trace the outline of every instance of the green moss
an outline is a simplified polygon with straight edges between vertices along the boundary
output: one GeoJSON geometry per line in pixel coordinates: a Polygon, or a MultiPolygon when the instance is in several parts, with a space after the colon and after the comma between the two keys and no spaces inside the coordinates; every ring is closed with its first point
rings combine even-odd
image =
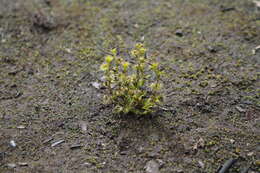
{"type": "Polygon", "coordinates": [[[203,81],[199,83],[200,86],[204,88],[207,86],[208,86],[208,81],[203,81]]]}

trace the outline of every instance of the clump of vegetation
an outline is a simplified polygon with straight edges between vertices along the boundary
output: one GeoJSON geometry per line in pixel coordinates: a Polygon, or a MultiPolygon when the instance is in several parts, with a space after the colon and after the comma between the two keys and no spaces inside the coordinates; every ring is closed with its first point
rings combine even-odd
{"type": "Polygon", "coordinates": [[[105,56],[105,61],[100,67],[101,70],[104,71],[105,80],[104,85],[107,89],[107,93],[104,100],[108,103],[112,103],[115,107],[115,112],[120,113],[126,114],[130,113],[137,114],[148,114],[153,112],[157,106],[161,103],[163,98],[161,92],[162,86],[161,79],[164,72],[159,69],[159,65],[157,62],[149,63],[150,59],[146,56],[147,51],[143,44],[139,43],[135,45],[135,48],[131,52],[131,62],[119,56],[116,49],[111,49],[111,55],[105,56]]]}

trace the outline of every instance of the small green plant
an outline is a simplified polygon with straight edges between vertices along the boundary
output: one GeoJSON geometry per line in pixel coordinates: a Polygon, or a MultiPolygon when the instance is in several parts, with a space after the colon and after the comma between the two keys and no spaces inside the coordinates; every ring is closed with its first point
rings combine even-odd
{"type": "Polygon", "coordinates": [[[159,105],[162,101],[162,97],[161,90],[162,86],[161,79],[164,72],[159,69],[159,65],[157,62],[149,63],[151,60],[146,57],[146,49],[143,44],[137,43],[135,47],[131,52],[131,63],[128,61],[117,55],[117,49],[111,49],[111,55],[105,56],[105,62],[99,68],[104,72],[105,80],[104,85],[107,89],[107,93],[104,100],[108,103],[112,103],[115,107],[115,111],[118,113],[148,114],[154,111],[154,108],[159,105]]]}

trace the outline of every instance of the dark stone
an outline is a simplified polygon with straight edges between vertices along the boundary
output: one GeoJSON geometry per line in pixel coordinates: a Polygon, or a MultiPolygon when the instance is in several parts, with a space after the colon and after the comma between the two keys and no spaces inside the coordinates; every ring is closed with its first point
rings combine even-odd
{"type": "Polygon", "coordinates": [[[181,37],[184,35],[182,30],[181,29],[177,29],[179,30],[176,30],[175,35],[181,37]]]}

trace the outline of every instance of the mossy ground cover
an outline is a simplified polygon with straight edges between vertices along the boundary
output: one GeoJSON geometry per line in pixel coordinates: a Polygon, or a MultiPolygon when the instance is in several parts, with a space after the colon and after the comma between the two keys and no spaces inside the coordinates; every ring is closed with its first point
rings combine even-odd
{"type": "Polygon", "coordinates": [[[259,45],[260,35],[259,13],[252,2],[248,0],[227,1],[215,0],[210,1],[202,0],[185,1],[181,0],[127,0],[59,1],[27,0],[23,2],[16,0],[1,0],[0,5],[0,172],[143,172],[146,161],[159,159],[163,162],[160,172],[214,172],[229,158],[240,158],[230,172],[236,172],[249,165],[255,172],[259,172],[259,135],[260,131],[259,72],[259,52],[253,55],[252,50],[259,45]],[[167,75],[163,78],[165,99],[164,106],[175,111],[161,111],[150,117],[118,117],[113,115],[111,107],[102,104],[103,91],[92,87],[91,82],[99,81],[102,75],[98,69],[105,55],[112,47],[121,50],[129,50],[138,42],[143,42],[148,49],[148,54],[157,57],[167,75]],[[55,147],[50,144],[62,139],[63,143],[55,147]],[[13,139],[17,145],[14,149],[8,143],[13,139]],[[12,169],[7,166],[12,162],[18,166],[12,169]],[[18,162],[26,162],[29,166],[19,166],[18,162]],[[81,148],[71,149],[74,144],[80,144],[81,148]]]}

